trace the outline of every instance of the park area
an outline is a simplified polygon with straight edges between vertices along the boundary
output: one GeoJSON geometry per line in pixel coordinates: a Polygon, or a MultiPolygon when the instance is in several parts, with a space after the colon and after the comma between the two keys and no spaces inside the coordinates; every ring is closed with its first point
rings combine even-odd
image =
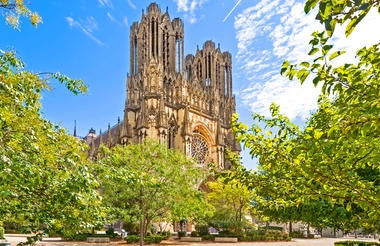
{"type": "MultiPolygon", "coordinates": [[[[173,238],[161,242],[160,245],[184,245],[188,246],[192,245],[197,246],[209,246],[213,245],[232,246],[247,246],[251,245],[256,246],[330,246],[334,245],[334,242],[343,241],[355,241],[374,242],[378,242],[378,240],[371,239],[367,238],[328,238],[306,239],[293,239],[292,241],[284,242],[286,241],[278,242],[249,242],[227,243],[201,242],[181,242],[173,238]]],[[[127,242],[121,240],[117,241],[113,241],[109,243],[92,243],[73,241],[65,241],[58,238],[46,238],[39,242],[38,241],[37,245],[50,246],[77,246],[84,245],[91,246],[95,245],[99,246],[112,245],[129,245],[125,243],[127,242]]],[[[26,241],[26,235],[8,234],[6,237],[11,246],[16,246],[17,243],[26,241]]]]}

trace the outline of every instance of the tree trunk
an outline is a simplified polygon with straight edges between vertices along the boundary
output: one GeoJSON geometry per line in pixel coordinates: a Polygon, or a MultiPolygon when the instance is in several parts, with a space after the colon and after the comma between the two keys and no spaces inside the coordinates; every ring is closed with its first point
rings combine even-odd
{"type": "Polygon", "coordinates": [[[290,220],[289,225],[289,233],[292,233],[293,232],[292,223],[290,220]]]}

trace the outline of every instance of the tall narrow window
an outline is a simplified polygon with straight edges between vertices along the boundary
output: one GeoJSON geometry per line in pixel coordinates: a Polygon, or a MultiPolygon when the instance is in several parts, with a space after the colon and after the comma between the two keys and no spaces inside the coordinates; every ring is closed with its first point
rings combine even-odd
{"type": "Polygon", "coordinates": [[[152,57],[155,57],[155,24],[153,19],[152,18],[151,25],[151,53],[152,57]]]}
{"type": "Polygon", "coordinates": [[[175,40],[176,52],[176,72],[181,72],[182,70],[182,55],[181,57],[182,51],[182,39],[177,33],[176,36],[175,40]]]}
{"type": "Polygon", "coordinates": [[[133,65],[134,63],[133,70],[133,75],[137,75],[138,71],[138,47],[137,38],[135,35],[134,39],[133,52],[133,65]]]}
{"type": "Polygon", "coordinates": [[[228,88],[229,81],[227,80],[229,80],[228,71],[228,65],[226,65],[224,71],[224,93],[227,97],[229,93],[228,88]]]}
{"type": "Polygon", "coordinates": [[[211,84],[211,73],[212,75],[211,70],[211,55],[210,52],[206,58],[206,65],[205,63],[206,67],[206,86],[210,86],[211,84]]]}

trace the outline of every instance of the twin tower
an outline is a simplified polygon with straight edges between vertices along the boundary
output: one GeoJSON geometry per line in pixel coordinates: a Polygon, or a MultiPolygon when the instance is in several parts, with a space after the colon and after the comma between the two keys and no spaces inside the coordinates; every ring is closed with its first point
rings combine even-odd
{"type": "Polygon", "coordinates": [[[127,78],[126,89],[126,99],[123,120],[118,122],[113,128],[109,126],[107,131],[96,136],[92,129],[86,139],[90,147],[90,157],[94,157],[101,142],[110,147],[119,144],[139,143],[146,138],[155,139],[169,148],[179,149],[189,157],[195,157],[199,164],[217,163],[220,169],[228,168],[224,152],[227,147],[233,151],[240,151],[240,146],[235,140],[231,128],[231,117],[235,110],[235,98],[232,93],[232,68],[231,53],[223,52],[211,41],[206,41],[201,49],[197,48],[195,55],[190,54],[184,57],[184,25],[181,19],[177,18],[171,20],[167,10],[163,13],[156,3],[152,3],[142,15],[140,22],[134,22],[130,29],[130,72],[127,78]]]}

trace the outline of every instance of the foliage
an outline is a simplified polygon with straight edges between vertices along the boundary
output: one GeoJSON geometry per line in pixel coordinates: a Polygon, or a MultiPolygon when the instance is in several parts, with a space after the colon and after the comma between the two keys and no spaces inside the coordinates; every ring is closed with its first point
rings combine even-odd
{"type": "Polygon", "coordinates": [[[186,231],[178,231],[178,237],[181,238],[186,236],[186,231]]]}
{"type": "Polygon", "coordinates": [[[0,0],[0,7],[3,11],[5,16],[6,23],[10,25],[15,28],[18,28],[20,24],[20,17],[24,17],[28,18],[30,23],[34,26],[36,27],[39,23],[42,23],[42,19],[37,12],[34,12],[30,9],[28,7],[24,0],[0,0]]]}
{"type": "Polygon", "coordinates": [[[334,245],[337,246],[365,246],[376,245],[380,245],[379,243],[375,242],[356,241],[341,241],[337,242],[334,242],[334,245]]]}
{"type": "Polygon", "coordinates": [[[252,198],[252,193],[247,186],[239,182],[235,179],[227,179],[222,176],[229,176],[225,174],[220,176],[214,181],[207,182],[208,187],[210,191],[207,194],[207,199],[210,204],[214,206],[216,212],[208,220],[209,225],[219,230],[228,230],[238,234],[243,229],[246,223],[245,215],[249,214],[250,205],[252,198]]]}
{"type": "Polygon", "coordinates": [[[160,235],[150,235],[144,238],[144,242],[147,244],[159,244],[164,238],[160,235]]]}
{"type": "Polygon", "coordinates": [[[194,164],[192,160],[188,159],[181,153],[154,142],[147,140],[140,144],[133,144],[125,146],[116,146],[111,149],[103,148],[102,157],[99,161],[99,165],[104,168],[101,174],[102,191],[105,203],[114,211],[115,219],[122,219],[126,221],[133,221],[137,222],[142,220],[143,224],[143,234],[145,235],[152,222],[180,220],[183,218],[192,221],[208,212],[208,207],[205,201],[203,193],[198,190],[198,185],[206,176],[207,172],[194,164]]]}
{"type": "MultiPolygon", "coordinates": [[[[303,62],[291,65],[289,61],[284,62],[281,72],[290,79],[298,79],[302,85],[308,78],[312,79],[314,85],[321,85],[322,94],[319,100],[319,108],[308,120],[304,129],[300,129],[279,113],[279,107],[271,105],[272,117],[268,118],[255,114],[253,118],[255,122],[251,128],[237,121],[237,115],[233,120],[234,130],[238,138],[250,152],[252,156],[257,158],[260,164],[257,172],[250,173],[244,169],[240,175],[258,195],[258,204],[267,207],[273,212],[294,210],[301,211],[302,219],[315,224],[319,227],[330,226],[337,228],[351,229],[361,227],[374,231],[380,229],[380,213],[377,207],[380,201],[380,115],[380,79],[380,56],[379,43],[368,47],[363,47],[357,51],[357,59],[355,63],[338,65],[333,60],[346,52],[342,50],[335,50],[332,39],[336,24],[348,23],[346,27],[346,35],[352,33],[357,25],[366,15],[371,8],[379,8],[380,1],[338,1],[306,0],[305,12],[309,12],[313,7],[319,9],[316,19],[325,24],[325,32],[314,32],[310,42],[311,48],[309,54],[312,58],[312,62],[303,62]]],[[[279,216],[291,221],[291,217],[283,217],[285,213],[279,216]]]]}
{"type": "Polygon", "coordinates": [[[245,234],[239,237],[239,241],[287,241],[289,240],[288,234],[282,231],[278,230],[265,230],[259,229],[261,230],[250,230],[246,232],[245,233],[245,234]]]}
{"type": "Polygon", "coordinates": [[[138,243],[140,239],[141,238],[137,235],[128,235],[125,239],[128,244],[131,244],[138,243]]]}
{"type": "MultiPolygon", "coordinates": [[[[0,216],[1,220],[22,224],[25,232],[34,232],[38,230],[57,231],[64,235],[92,227],[101,214],[99,197],[97,191],[97,183],[84,153],[85,145],[67,133],[61,128],[42,118],[40,101],[42,91],[48,89],[48,82],[55,76],[47,74],[43,76],[25,70],[24,63],[11,52],[0,51],[0,191],[0,216]]],[[[73,80],[66,77],[61,82],[67,86],[69,90],[79,94],[85,87],[81,81],[73,80]]]]}
{"type": "Polygon", "coordinates": [[[4,237],[4,233],[5,231],[3,227],[1,225],[0,227],[0,239],[6,239],[4,237]]]}
{"type": "Polygon", "coordinates": [[[197,231],[193,231],[198,233],[198,236],[202,236],[209,235],[209,229],[208,225],[204,225],[198,224],[195,226],[195,230],[197,231]]]}

